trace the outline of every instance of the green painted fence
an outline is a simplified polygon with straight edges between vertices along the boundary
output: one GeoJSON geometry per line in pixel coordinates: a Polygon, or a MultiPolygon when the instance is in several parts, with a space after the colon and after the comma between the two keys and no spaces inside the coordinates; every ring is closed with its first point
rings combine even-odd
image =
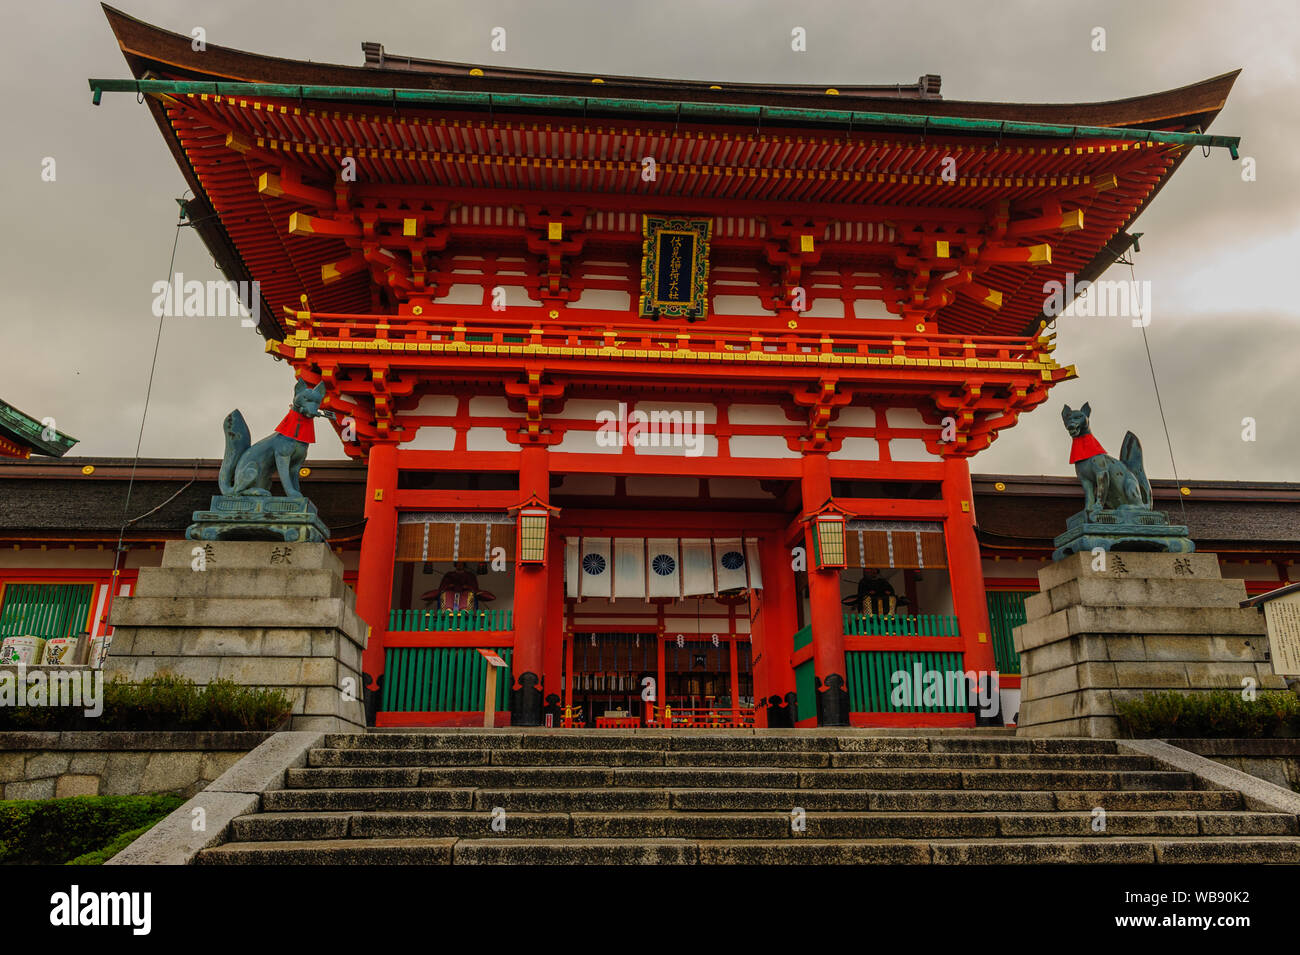
{"type": "Polygon", "coordinates": [[[0,637],[15,636],[33,636],[45,639],[73,636],[87,629],[95,588],[95,584],[47,584],[11,583],[4,586],[0,612],[0,637]]]}
{"type": "Polygon", "coordinates": [[[844,634],[851,636],[959,636],[956,616],[942,614],[898,615],[885,616],[865,614],[844,614],[844,634]]]}
{"type": "Polygon", "coordinates": [[[943,687],[949,686],[948,674],[962,671],[963,655],[957,652],[877,651],[851,651],[846,653],[847,675],[851,711],[866,713],[901,712],[926,713],[969,712],[968,697],[957,697],[951,705],[945,702],[925,704],[915,692],[914,668],[920,664],[923,678],[926,672],[943,673],[943,687]],[[901,705],[894,703],[894,690],[898,682],[893,676],[898,673],[904,673],[910,697],[908,704],[901,705]]]}
{"type": "MultiPolygon", "coordinates": [[[[795,717],[796,722],[816,717],[816,688],[814,662],[812,657],[795,667],[796,712],[795,717]]],[[[796,632],[793,637],[793,649],[797,651],[809,645],[812,641],[811,624],[796,632]]]]}
{"type": "Polygon", "coordinates": [[[390,611],[389,630],[395,632],[456,632],[509,631],[513,629],[513,612],[509,610],[489,610],[467,611],[396,609],[390,611]]]}
{"type": "MultiPolygon", "coordinates": [[[[386,712],[462,712],[483,710],[488,663],[475,648],[397,648],[386,648],[386,664],[380,709],[386,712]]],[[[507,711],[510,707],[512,672],[508,665],[498,671],[496,711],[507,711]]],[[[497,653],[510,664],[512,649],[496,649],[497,653]]]]}
{"type": "Polygon", "coordinates": [[[996,666],[1000,673],[1017,674],[1021,672],[1019,656],[1015,649],[1012,630],[1026,622],[1025,599],[1033,595],[1034,591],[991,591],[986,593],[996,666]]]}

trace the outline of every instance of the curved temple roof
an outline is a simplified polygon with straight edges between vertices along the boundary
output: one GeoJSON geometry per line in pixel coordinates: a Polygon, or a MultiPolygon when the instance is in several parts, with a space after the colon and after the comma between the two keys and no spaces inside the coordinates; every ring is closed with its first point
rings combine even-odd
{"type": "Polygon", "coordinates": [[[297,206],[258,187],[258,178],[291,152],[307,173],[330,182],[341,148],[357,154],[363,180],[377,185],[421,182],[457,195],[461,190],[551,190],[579,195],[613,194],[691,209],[691,202],[723,197],[768,213],[779,207],[832,218],[866,208],[897,211],[920,205],[968,220],[1001,203],[1063,202],[1079,210],[1081,227],[1051,236],[1050,261],[997,263],[976,273],[1002,304],[960,295],[936,313],[941,331],[959,334],[1032,335],[1043,316],[1040,285],[1069,273],[1092,280],[1130,246],[1126,229],[1191,150],[1185,142],[1140,141],[1135,130],[1202,134],[1226,102],[1236,72],[1170,91],[1101,103],[1049,104],[980,103],[938,99],[938,76],[892,86],[819,87],[713,83],[486,67],[388,55],[379,44],[365,43],[366,66],[347,67],[269,57],[215,46],[194,52],[191,37],[162,30],[105,6],[105,12],[135,79],[174,81],[146,99],[195,195],[188,214],[229,279],[262,282],[262,334],[282,337],[281,308],[297,308],[304,290],[316,312],[366,312],[373,306],[365,274],[324,284],[320,267],[348,255],[343,242],[321,237],[309,244],[281,242],[282,227],[297,206]],[[633,142],[654,154],[680,156],[676,176],[658,196],[647,196],[633,163],[619,160],[633,142]],[[267,84],[266,94],[177,88],[184,81],[267,84]],[[960,155],[964,173],[956,184],[916,170],[934,171],[949,152],[960,155]],[[1063,138],[1060,127],[1116,128],[1115,140],[1063,138]],[[870,115],[873,128],[843,131],[841,124],[870,115]],[[286,87],[312,87],[310,98],[288,98],[286,87]],[[538,112],[547,116],[547,136],[536,135],[538,112]]]}

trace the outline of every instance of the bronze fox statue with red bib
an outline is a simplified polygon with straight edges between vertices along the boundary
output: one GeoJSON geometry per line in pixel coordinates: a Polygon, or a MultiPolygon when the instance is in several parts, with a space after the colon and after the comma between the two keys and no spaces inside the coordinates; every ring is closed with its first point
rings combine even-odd
{"type": "Polygon", "coordinates": [[[256,443],[252,443],[249,429],[240,411],[236,409],[227,416],[224,422],[226,445],[218,480],[221,494],[231,496],[246,495],[271,496],[272,475],[278,475],[285,497],[302,497],[297,474],[306,457],[309,445],[315,441],[314,418],[321,416],[320,406],[326,392],[323,380],[314,389],[297,379],[289,413],[272,434],[256,443]]]}
{"type": "Polygon", "coordinates": [[[1144,469],[1142,448],[1138,439],[1132,432],[1126,432],[1118,460],[1108,455],[1090,429],[1090,405],[1086,401],[1080,409],[1072,409],[1066,404],[1062,410],[1063,424],[1073,440],[1069,463],[1074,464],[1076,473],[1085,493],[1085,512],[1094,520],[1103,509],[1111,509],[1123,506],[1152,507],[1152,491],[1144,469]]]}
{"type": "Polygon", "coordinates": [[[1186,526],[1169,524],[1165,513],[1154,510],[1152,489],[1144,467],[1142,447],[1133,432],[1126,432],[1118,459],[1108,455],[1090,429],[1091,406],[1086,402],[1077,410],[1065,405],[1062,411],[1064,425],[1072,440],[1069,462],[1073,464],[1085,498],[1083,510],[1068,519],[1065,533],[1055,538],[1054,561],[1076,553],[1101,550],[1189,553],[1196,549],[1186,526]]]}
{"type": "Polygon", "coordinates": [[[219,494],[213,497],[208,510],[194,511],[191,525],[186,530],[187,539],[209,541],[281,541],[287,543],[323,543],[329,539],[329,528],[322,522],[313,503],[304,496],[299,484],[300,470],[315,439],[315,418],[332,416],[332,412],[320,410],[327,392],[323,381],[313,387],[297,379],[290,410],[272,434],[254,444],[242,413],[235,409],[224,419],[225,450],[218,476],[219,494]],[[276,496],[271,490],[273,479],[278,476],[284,496],[276,496]]]}

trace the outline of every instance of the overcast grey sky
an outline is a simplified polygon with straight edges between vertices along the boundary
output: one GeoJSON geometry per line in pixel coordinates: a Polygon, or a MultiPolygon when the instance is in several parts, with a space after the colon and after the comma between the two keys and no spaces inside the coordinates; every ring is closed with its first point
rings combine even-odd
{"type": "MultiPolygon", "coordinates": [[[[1148,333],[1181,477],[1300,481],[1300,308],[1292,286],[1300,264],[1300,6],[1295,0],[1070,2],[814,0],[798,3],[757,0],[366,0],[117,0],[125,12],[183,34],[204,26],[208,42],[272,55],[360,65],[362,40],[380,41],[390,52],[461,61],[602,73],[836,85],[911,82],[924,73],[939,73],[946,99],[1024,102],[1107,100],[1177,87],[1235,69],[1245,70],[1212,131],[1243,136],[1242,153],[1257,160],[1258,181],[1247,183],[1224,151],[1191,156],[1134,228],[1144,233],[1135,277],[1152,282],[1153,316],[1148,333]],[[507,28],[507,52],[490,52],[490,30],[507,28]],[[807,29],[808,52],[790,51],[792,27],[807,29]],[[1091,51],[1093,27],[1107,30],[1107,52],[1091,51]],[[1257,420],[1257,441],[1242,441],[1242,418],[1257,420]]],[[[186,185],[148,112],[129,95],[111,94],[92,108],[85,79],[129,75],[98,4],[87,0],[4,3],[0,14],[5,138],[0,151],[0,184],[7,227],[0,259],[0,397],[80,438],[77,455],[133,454],[155,337],[151,285],[166,274],[179,197],[186,185]],[[41,181],[42,158],[57,161],[57,181],[41,181]]],[[[1142,438],[1151,477],[1172,477],[1141,336],[1127,319],[1061,318],[1056,358],[1081,372],[971,463],[976,472],[1071,473],[1058,408],[1091,400],[1096,434],[1113,454],[1127,428],[1142,438]]],[[[255,432],[268,432],[284,413],[292,372],[263,354],[261,338],[235,321],[168,319],[142,447],[144,456],[220,456],[223,415],[239,405],[255,432]]],[[[176,268],[190,278],[220,277],[196,234],[182,229],[176,268]]],[[[313,458],[342,457],[336,438],[324,428],[313,458]]],[[[1129,277],[1118,265],[1107,278],[1129,277]]]]}

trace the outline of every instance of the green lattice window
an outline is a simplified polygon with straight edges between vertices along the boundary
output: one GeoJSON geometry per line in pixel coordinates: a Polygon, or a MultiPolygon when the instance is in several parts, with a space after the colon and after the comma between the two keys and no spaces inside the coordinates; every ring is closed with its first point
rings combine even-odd
{"type": "Polygon", "coordinates": [[[15,636],[33,636],[45,639],[74,636],[88,629],[95,588],[95,584],[8,583],[0,591],[0,637],[15,636]]]}
{"type": "Polygon", "coordinates": [[[1035,591],[990,591],[986,593],[989,618],[992,632],[996,665],[1001,674],[1020,674],[1020,660],[1014,646],[1012,630],[1026,622],[1025,603],[1026,598],[1033,595],[1035,591]]]}

